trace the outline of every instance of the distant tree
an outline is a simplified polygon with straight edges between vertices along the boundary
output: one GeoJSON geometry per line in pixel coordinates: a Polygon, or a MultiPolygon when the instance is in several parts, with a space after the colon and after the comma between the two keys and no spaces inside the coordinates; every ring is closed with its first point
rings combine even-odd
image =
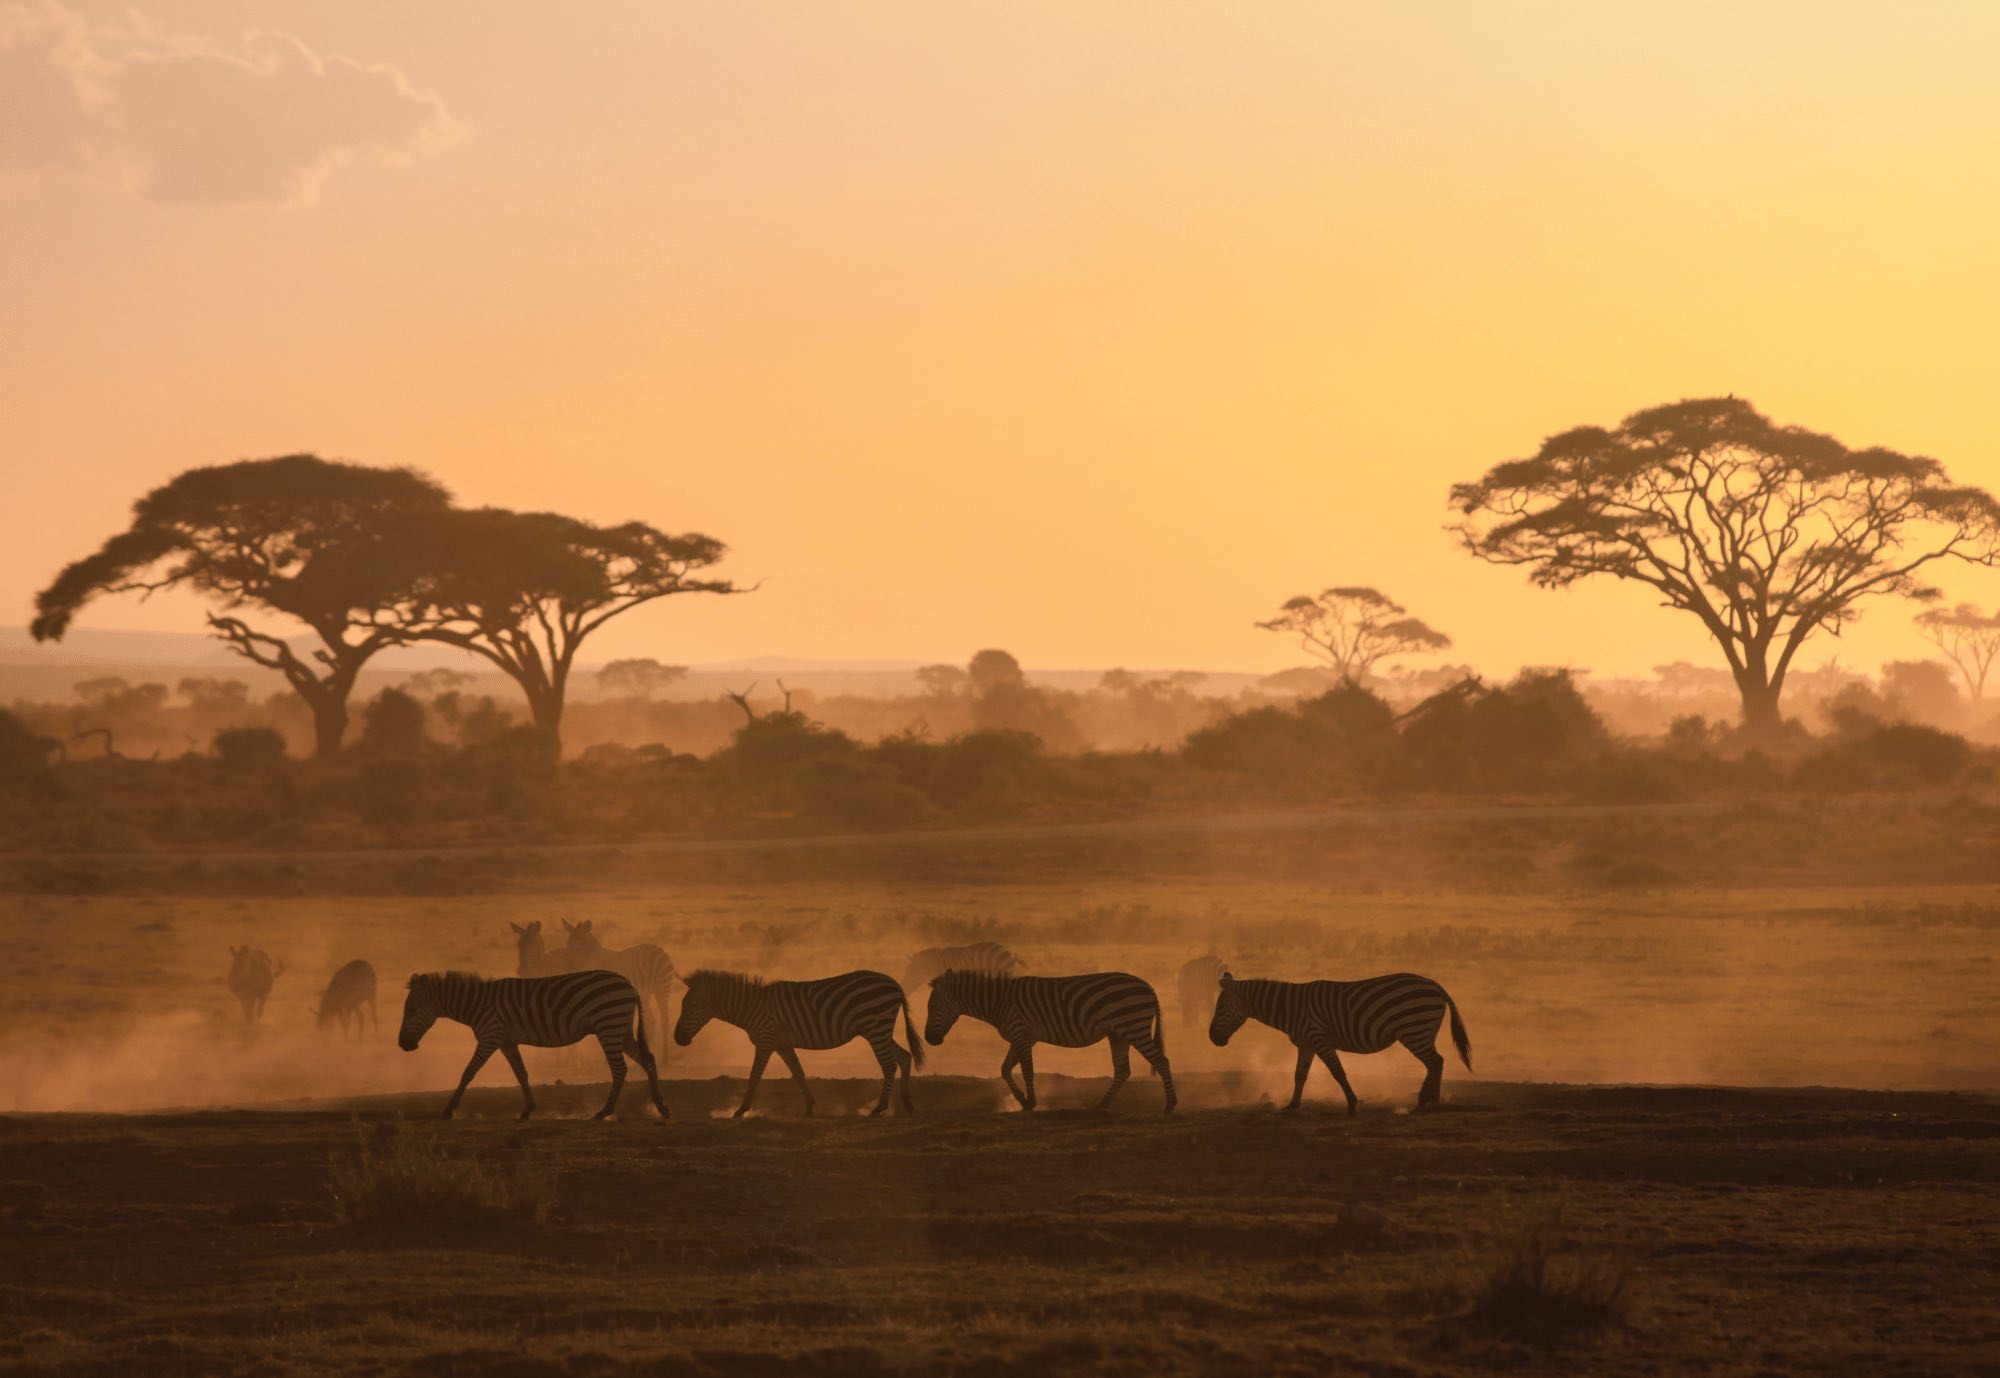
{"type": "Polygon", "coordinates": [[[1449,637],[1408,614],[1405,608],[1371,587],[1351,586],[1325,589],[1316,595],[1298,595],[1285,602],[1276,616],[1255,624],[1258,628],[1296,636],[1302,646],[1324,657],[1342,681],[1360,681],[1377,664],[1387,659],[1444,650],[1451,645],[1449,637]]]}
{"type": "Polygon", "coordinates": [[[177,686],[177,692],[193,707],[202,712],[226,711],[246,706],[248,699],[248,687],[243,681],[209,676],[190,676],[182,679],[177,686]]]}
{"type": "Polygon", "coordinates": [[[361,555],[391,516],[444,508],[450,495],[430,478],[408,469],[379,469],[301,454],[191,469],[138,500],[129,528],[108,540],[98,552],[65,568],[39,596],[31,632],[37,640],[61,639],[81,607],[100,595],[189,587],[222,607],[207,618],[212,632],[250,662],[280,672],[313,712],[318,755],[337,752],[346,728],[348,698],[361,667],[395,637],[385,628],[355,629],[356,612],[380,608],[387,594],[381,564],[361,555]],[[246,609],[295,619],[317,636],[320,646],[301,656],[280,633],[251,626],[246,609]]]}
{"type": "Polygon", "coordinates": [[[413,695],[434,699],[460,689],[472,683],[474,676],[466,672],[442,667],[436,667],[412,674],[405,678],[401,686],[404,691],[413,695]]]}
{"type": "Polygon", "coordinates": [[[2000,655],[2000,612],[1987,614],[1970,604],[1962,603],[1950,608],[1932,608],[1921,613],[1914,619],[1921,632],[1944,652],[1963,678],[1968,698],[1976,705],[1982,701],[1985,682],[1996,657],[2000,655]]]}
{"type": "Polygon", "coordinates": [[[424,745],[426,734],[426,710],[415,697],[399,689],[391,688],[380,692],[365,708],[362,742],[363,749],[374,754],[407,756],[417,754],[424,745]]]}
{"type": "Polygon", "coordinates": [[[254,769],[271,765],[283,760],[286,754],[284,738],[276,730],[266,727],[240,727],[221,730],[213,739],[213,752],[224,765],[234,769],[254,769]]]}
{"type": "Polygon", "coordinates": [[[975,693],[984,696],[996,690],[1018,689],[1026,685],[1025,675],[1017,659],[1008,651],[997,649],[985,649],[974,654],[967,667],[967,676],[975,693]]]}
{"type": "Polygon", "coordinates": [[[686,677],[689,672],[687,666],[663,664],[652,658],[629,658],[609,662],[598,671],[597,677],[600,688],[610,697],[634,699],[650,699],[686,677]]]}
{"type": "Polygon", "coordinates": [[[143,717],[156,711],[164,705],[171,694],[165,685],[153,681],[134,686],[120,676],[104,676],[78,682],[73,686],[76,694],[89,709],[105,715],[143,717]]]}
{"type": "Polygon", "coordinates": [[[1615,430],[1583,426],[1548,439],[1533,456],[1496,465],[1477,481],[1454,486],[1451,501],[1462,517],[1456,529],[1469,552],[1488,562],[1526,567],[1537,586],[1559,589],[1599,575],[1645,583],[1670,606],[1696,616],[1721,648],[1739,692],[1746,729],[1761,737],[1779,732],[1784,681],[1799,650],[1819,631],[1837,634],[1870,596],[1937,597],[1920,576],[1926,566],[1947,558],[1991,565],[2000,554],[2000,505],[1981,488],[1952,484],[1937,461],[1877,448],[1851,450],[1830,436],[1773,424],[1741,399],[1691,400],[1634,413],[1615,430]]]}
{"type": "Polygon", "coordinates": [[[1731,678],[1726,672],[1705,666],[1697,666],[1684,660],[1652,667],[1662,692],[1674,697],[1691,696],[1732,690],[1734,686],[1731,678]]]}
{"type": "Polygon", "coordinates": [[[1902,718],[1934,726],[1951,724],[1958,719],[1962,706],[1960,695],[1951,667],[1934,660],[1888,662],[1882,669],[1882,693],[1902,718]]]}
{"type": "Polygon", "coordinates": [[[933,699],[948,699],[960,694],[971,681],[965,668],[948,664],[934,664],[921,667],[914,674],[925,697],[933,699]]]}
{"type": "Polygon", "coordinates": [[[552,754],[559,753],[561,721],[570,677],[583,642],[609,619],[663,597],[697,592],[743,592],[730,581],[696,577],[723,558],[724,544],[702,534],[669,535],[639,521],[601,527],[562,515],[487,508],[442,510],[413,515],[382,542],[377,557],[392,573],[396,594],[390,606],[368,610],[363,625],[398,642],[430,641],[455,646],[488,660],[521,687],[536,731],[552,754]]]}

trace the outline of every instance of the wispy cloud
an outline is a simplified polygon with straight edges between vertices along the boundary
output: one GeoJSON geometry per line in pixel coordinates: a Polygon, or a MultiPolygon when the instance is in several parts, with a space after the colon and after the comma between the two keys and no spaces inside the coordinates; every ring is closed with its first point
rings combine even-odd
{"type": "Polygon", "coordinates": [[[435,94],[418,89],[394,68],[315,52],[295,36],[250,32],[231,43],[162,31],[140,20],[97,25],[53,3],[0,6],[0,180],[19,188],[53,175],[79,177],[167,204],[212,205],[292,202],[311,198],[332,171],[351,162],[400,162],[447,145],[464,132],[435,94]]]}

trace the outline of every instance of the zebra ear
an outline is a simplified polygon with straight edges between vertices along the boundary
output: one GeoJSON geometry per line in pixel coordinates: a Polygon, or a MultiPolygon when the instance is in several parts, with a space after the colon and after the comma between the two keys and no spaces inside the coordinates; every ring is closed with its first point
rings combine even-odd
{"type": "Polygon", "coordinates": [[[1220,977],[1220,984],[1224,986],[1228,986],[1234,983],[1234,977],[1226,968],[1220,977]]]}
{"type": "Polygon", "coordinates": [[[518,935],[522,935],[529,931],[521,925],[516,923],[510,923],[510,927],[513,932],[518,935]]]}
{"type": "Polygon", "coordinates": [[[561,920],[566,934],[575,931],[576,925],[572,924],[570,920],[566,918],[561,920]]]}

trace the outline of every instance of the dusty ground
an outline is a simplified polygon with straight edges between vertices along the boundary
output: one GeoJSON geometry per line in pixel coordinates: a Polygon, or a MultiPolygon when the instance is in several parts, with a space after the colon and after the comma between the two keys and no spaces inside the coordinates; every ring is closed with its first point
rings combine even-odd
{"type": "MultiPolygon", "coordinates": [[[[873,1094],[864,1083],[822,1083],[824,1119],[808,1122],[779,1094],[766,1118],[712,1119],[741,1087],[723,1080],[672,1083],[673,1124],[637,1117],[605,1126],[566,1118],[517,1126],[511,1088],[475,1091],[461,1122],[419,1126],[452,1156],[472,1155],[554,1180],[554,1212],[544,1224],[340,1224],[328,1184],[330,1162],[401,1113],[430,1115],[437,1097],[379,1099],[341,1108],[132,1117],[19,1115],[0,1122],[0,1373],[294,1374],[1207,1373],[1706,1372],[1991,1373],[2000,1367],[2000,1102],[1978,1096],[1457,1085],[1439,1114],[1208,1108],[1246,1093],[1221,1076],[1196,1077],[1185,1116],[1157,1116],[1157,1084],[1137,1079],[1110,1114],[1078,1109],[1098,1084],[1050,1080],[1047,1113],[990,1113],[991,1085],[952,1078],[919,1081],[920,1116],[872,1122],[846,1115],[873,1094]],[[1564,1203],[1563,1263],[1592,1259],[1630,1272],[1623,1312],[1603,1326],[1520,1331],[1472,1315],[1504,1242],[1552,1201],[1564,1203]]],[[[546,1093],[550,1115],[580,1114],[598,1092],[578,1085],[546,1093]]]]}

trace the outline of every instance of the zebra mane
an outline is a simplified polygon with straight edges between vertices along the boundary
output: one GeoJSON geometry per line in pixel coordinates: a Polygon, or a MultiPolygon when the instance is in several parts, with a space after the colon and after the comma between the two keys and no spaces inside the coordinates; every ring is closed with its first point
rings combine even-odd
{"type": "Polygon", "coordinates": [[[693,971],[684,978],[685,985],[691,990],[698,985],[720,987],[726,989],[755,989],[765,986],[764,978],[744,973],[705,968],[693,971]]]}
{"type": "Polygon", "coordinates": [[[996,988],[1015,981],[1017,977],[1011,972],[984,971],[972,969],[949,968],[932,979],[930,985],[935,988],[948,981],[955,987],[968,983],[989,985],[996,988]]]}

